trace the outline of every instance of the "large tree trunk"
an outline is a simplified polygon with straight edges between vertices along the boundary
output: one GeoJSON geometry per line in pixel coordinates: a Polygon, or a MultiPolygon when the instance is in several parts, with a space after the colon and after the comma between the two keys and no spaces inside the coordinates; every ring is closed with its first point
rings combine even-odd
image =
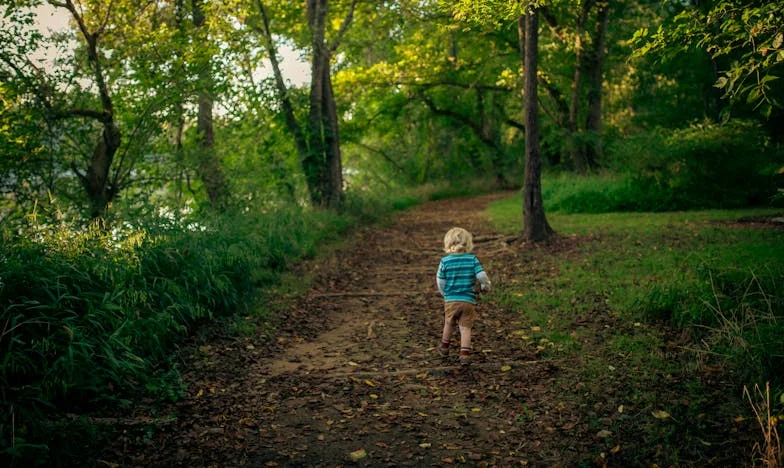
{"type": "Polygon", "coordinates": [[[310,108],[308,123],[308,153],[303,162],[303,167],[311,192],[311,198],[315,207],[336,208],[340,206],[343,196],[343,186],[339,142],[339,133],[336,107],[330,77],[330,50],[326,43],[325,36],[327,9],[327,0],[308,0],[308,15],[312,37],[312,60],[311,73],[310,108]]]}
{"type": "Polygon", "coordinates": [[[332,86],[329,65],[330,56],[325,57],[324,78],[323,111],[327,119],[324,133],[325,137],[326,163],[328,173],[327,194],[327,206],[334,208],[341,206],[343,199],[343,187],[342,168],[339,133],[337,109],[332,86]]]}
{"type": "Polygon", "coordinates": [[[601,132],[602,110],[602,84],[603,66],[606,44],[606,33],[608,25],[610,5],[609,0],[606,0],[599,4],[599,10],[593,36],[593,48],[589,62],[588,77],[588,112],[586,122],[586,130],[589,136],[586,147],[585,162],[590,167],[595,167],[602,154],[601,132]]]}
{"type": "Polygon", "coordinates": [[[325,83],[324,77],[325,69],[330,65],[325,60],[327,53],[325,41],[326,0],[307,0],[308,16],[312,37],[311,85],[309,97],[308,138],[308,151],[306,157],[302,161],[307,183],[310,190],[312,205],[319,207],[326,207],[328,203],[327,188],[327,175],[324,142],[324,124],[325,120],[323,104],[325,83]]]}
{"type": "MultiPolygon", "coordinates": [[[[201,66],[199,73],[197,129],[198,147],[198,173],[205,187],[210,203],[214,207],[221,209],[225,207],[227,196],[227,183],[222,167],[215,152],[213,121],[213,78],[211,72],[211,60],[207,59],[201,66]]],[[[197,35],[206,22],[201,0],[192,0],[192,16],[197,35]]]]}
{"type": "Polygon", "coordinates": [[[530,7],[523,18],[518,19],[518,33],[524,32],[524,57],[523,62],[524,82],[525,148],[526,159],[525,166],[525,178],[523,192],[523,238],[528,241],[535,242],[545,241],[552,237],[554,233],[545,216],[541,191],[541,162],[539,137],[537,79],[538,57],[538,9],[530,7]]]}

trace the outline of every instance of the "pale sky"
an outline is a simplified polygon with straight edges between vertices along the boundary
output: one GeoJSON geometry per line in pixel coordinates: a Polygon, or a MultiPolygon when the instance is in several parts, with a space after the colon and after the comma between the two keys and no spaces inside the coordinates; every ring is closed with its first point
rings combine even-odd
{"type": "MultiPolygon", "coordinates": [[[[285,44],[278,49],[281,56],[281,70],[284,77],[297,87],[310,82],[310,65],[306,62],[300,61],[297,53],[285,44]]],[[[69,27],[70,14],[64,8],[57,8],[45,3],[33,9],[38,19],[38,27],[46,36],[50,32],[61,32],[69,27]]],[[[45,63],[51,63],[52,54],[56,53],[54,48],[39,50],[32,58],[45,63]]],[[[265,78],[272,75],[270,61],[264,60],[264,67],[258,71],[258,78],[265,78]]]]}

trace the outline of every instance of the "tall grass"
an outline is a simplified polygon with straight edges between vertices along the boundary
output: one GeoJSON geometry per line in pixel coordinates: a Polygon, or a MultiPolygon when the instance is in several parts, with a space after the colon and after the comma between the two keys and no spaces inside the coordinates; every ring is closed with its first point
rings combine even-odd
{"type": "Polygon", "coordinates": [[[113,232],[98,228],[82,229],[48,225],[30,228],[23,235],[3,231],[0,246],[0,341],[2,402],[0,408],[0,448],[5,458],[53,462],[68,449],[84,450],[75,443],[74,421],[62,416],[68,412],[78,413],[106,404],[125,406],[140,396],[175,399],[181,392],[178,374],[171,360],[176,344],[207,320],[243,311],[260,288],[274,283],[290,264],[315,253],[320,243],[336,238],[356,223],[375,220],[395,205],[391,198],[381,205],[354,201],[341,213],[286,207],[229,214],[215,218],[178,221],[171,217],[152,218],[113,232]]]}

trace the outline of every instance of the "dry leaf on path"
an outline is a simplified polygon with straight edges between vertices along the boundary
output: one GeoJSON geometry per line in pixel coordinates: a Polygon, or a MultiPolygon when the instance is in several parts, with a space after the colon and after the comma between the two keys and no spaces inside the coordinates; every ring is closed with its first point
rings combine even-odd
{"type": "Polygon", "coordinates": [[[651,412],[651,413],[655,418],[660,419],[666,419],[671,417],[671,415],[665,411],[661,410],[656,410],[651,412]]]}
{"type": "Polygon", "coordinates": [[[361,460],[367,456],[367,452],[363,449],[359,449],[349,454],[349,458],[353,461],[356,462],[360,460],[361,460]]]}

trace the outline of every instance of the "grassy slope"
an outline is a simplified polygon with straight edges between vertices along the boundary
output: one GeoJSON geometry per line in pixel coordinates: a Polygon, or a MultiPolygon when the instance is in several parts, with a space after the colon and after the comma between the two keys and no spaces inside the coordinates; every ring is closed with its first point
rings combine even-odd
{"type": "MultiPolygon", "coordinates": [[[[743,413],[747,418],[751,410],[738,389],[765,374],[765,348],[733,350],[728,341],[718,338],[722,332],[708,303],[726,307],[722,285],[735,275],[744,281],[754,273],[767,297],[781,295],[784,266],[784,244],[781,230],[750,228],[719,222],[777,213],[769,209],[748,210],[679,212],[669,213],[548,214],[549,221],[567,246],[550,253],[535,249],[525,254],[537,275],[510,278],[499,289],[495,299],[521,311],[520,338],[543,355],[577,361],[574,371],[561,377],[576,390],[571,396],[584,408],[586,417],[597,430],[607,429],[614,435],[607,439],[605,455],[626,453],[621,462],[693,464],[732,459],[732,451],[749,444],[741,438],[719,449],[717,435],[741,431],[759,439],[759,428],[734,419],[743,413]],[[663,317],[686,327],[684,334],[656,326],[650,322],[663,317]],[[723,372],[733,360],[745,366],[746,372],[723,372]],[[640,445],[631,451],[617,449],[626,442],[640,445]],[[672,415],[659,420],[652,413],[662,410],[672,415]],[[746,355],[717,359],[714,353],[731,354],[746,355]],[[710,328],[688,326],[694,324],[709,324],[710,328]]],[[[500,231],[514,233],[520,230],[520,196],[494,202],[485,213],[500,231]]]]}

